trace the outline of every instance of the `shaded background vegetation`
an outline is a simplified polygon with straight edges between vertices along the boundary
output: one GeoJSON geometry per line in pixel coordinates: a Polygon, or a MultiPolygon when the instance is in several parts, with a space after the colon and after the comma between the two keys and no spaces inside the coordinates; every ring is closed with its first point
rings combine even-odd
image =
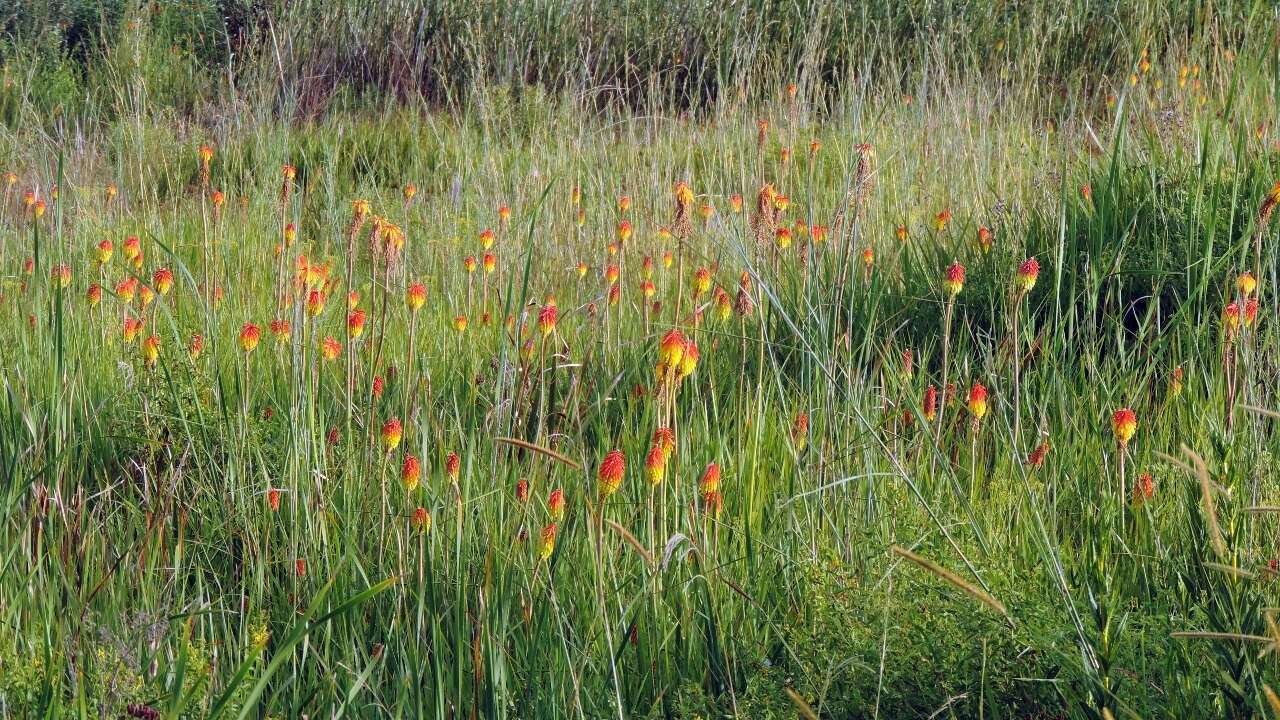
{"type": "Polygon", "coordinates": [[[969,2],[918,0],[891,3],[770,0],[659,2],[655,0],[475,0],[356,2],[349,0],[186,0],[171,3],[128,0],[19,0],[0,10],[1,60],[11,72],[32,73],[38,109],[51,114],[125,108],[140,82],[156,103],[196,114],[213,99],[221,106],[248,98],[295,117],[316,117],[337,107],[399,103],[445,106],[463,103],[478,87],[499,84],[518,90],[531,85],[588,96],[592,104],[698,110],[726,100],[757,99],[794,79],[815,97],[832,95],[873,77],[911,91],[932,61],[943,57],[951,69],[1025,81],[1048,101],[1105,77],[1127,77],[1140,48],[1240,47],[1250,34],[1272,41],[1267,2],[1180,0],[1166,3],[1058,2],[969,2]]]}

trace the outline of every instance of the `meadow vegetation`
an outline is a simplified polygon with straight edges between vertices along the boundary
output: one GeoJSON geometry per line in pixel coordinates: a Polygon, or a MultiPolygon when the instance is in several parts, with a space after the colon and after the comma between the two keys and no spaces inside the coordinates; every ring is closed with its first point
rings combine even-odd
{"type": "Polygon", "coordinates": [[[863,8],[825,3],[487,2],[73,2],[0,9],[0,716],[273,717],[1249,717],[1279,715],[1277,362],[1280,15],[1263,3],[905,3],[863,8]]]}

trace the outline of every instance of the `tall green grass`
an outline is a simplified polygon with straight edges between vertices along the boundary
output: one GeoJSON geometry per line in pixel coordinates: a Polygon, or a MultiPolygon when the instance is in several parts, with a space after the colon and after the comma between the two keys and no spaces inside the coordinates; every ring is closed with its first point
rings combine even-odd
{"type": "Polygon", "coordinates": [[[1275,572],[1275,230],[1258,213],[1276,178],[1274,47],[1261,44],[1263,11],[1229,5],[1186,12],[1027,7],[1026,24],[981,4],[890,16],[909,29],[936,17],[973,26],[920,38],[904,29],[877,40],[814,9],[748,4],[737,22],[708,8],[549,6],[535,16],[488,6],[443,6],[439,34],[411,42],[410,7],[301,6],[275,16],[267,61],[213,75],[218,59],[159,60],[171,17],[123,28],[100,66],[54,65],[75,77],[64,116],[49,115],[42,61],[11,60],[0,155],[18,176],[0,211],[0,409],[0,714],[116,716],[146,708],[166,717],[381,715],[452,717],[944,717],[1248,717],[1272,712],[1275,572]],[[389,271],[360,232],[348,287],[345,255],[354,199],[404,228],[406,247],[389,271]],[[677,326],[697,342],[702,357],[669,409],[656,396],[659,338],[677,326]],[[763,182],[789,195],[793,246],[758,245],[749,218],[763,182]],[[1258,320],[1226,344],[1223,313],[1238,274],[1260,264],[1258,320]],[[278,302],[301,257],[333,264],[324,312],[308,319],[303,294],[278,302]],[[679,179],[716,211],[683,244],[663,238],[679,179]],[[386,67],[393,48],[425,58],[470,44],[493,51],[459,58],[447,82],[386,67]],[[699,90],[700,113],[684,115],[685,83],[652,68],[679,40],[703,89],[742,84],[746,96],[699,90]],[[658,423],[671,422],[679,442],[662,484],[651,492],[642,466],[658,423]],[[642,106],[598,102],[631,82],[608,74],[619,53],[636,55],[636,75],[659,91],[642,106]],[[144,308],[112,292],[128,276],[148,285],[159,267],[173,271],[174,289],[144,308]],[[712,292],[693,300],[691,277],[701,267],[735,302],[744,273],[751,310],[721,316],[712,292]],[[314,82],[367,82],[363,102],[306,107],[324,92],[302,86],[303,67],[314,82]],[[959,260],[967,269],[943,359],[944,268],[959,260]],[[622,490],[602,503],[595,470],[614,447],[627,456],[622,490]],[[538,557],[552,489],[568,496],[553,555],[538,557]],[[722,468],[723,511],[708,514],[697,483],[710,462],[722,468]],[[496,230],[494,273],[464,270],[484,227],[496,230]],[[1021,299],[1010,291],[1016,266],[1030,256],[1042,265],[1036,288],[1021,299]],[[1111,413],[1134,408],[1139,433],[1123,452],[1111,434],[1111,413]],[[946,376],[958,391],[927,426],[922,397],[946,376]],[[652,256],[659,308],[640,308],[640,261],[652,256]],[[963,399],[974,382],[989,388],[991,412],[975,425],[963,399]],[[1141,504],[1119,495],[1121,454],[1128,487],[1151,472],[1155,493],[1141,504]],[[404,78],[424,105],[368,101],[404,78]],[[543,342],[535,321],[550,294],[560,310],[556,332],[543,342]],[[360,339],[346,336],[348,290],[368,316],[360,339]],[[410,492],[399,479],[406,452],[423,461],[422,484],[410,492]],[[379,430],[393,416],[405,425],[402,446],[386,453],[379,430]],[[429,288],[426,307],[412,315],[403,294],[417,280],[429,288]],[[261,345],[246,354],[237,341],[244,322],[262,327],[261,345]],[[122,259],[124,238],[137,235],[146,258],[138,269],[122,259]],[[205,142],[217,149],[203,189],[196,148],[205,142]],[[606,265],[619,265],[621,302],[610,306],[606,265]],[[49,203],[38,221],[22,205],[27,188],[49,203]],[[625,217],[635,232],[615,256],[608,249],[625,217]],[[148,369],[139,343],[155,334],[160,360],[148,369]],[[125,315],[145,319],[137,341],[122,339],[125,315]],[[98,269],[93,246],[112,239],[114,258],[98,269]],[[287,203],[281,198],[283,164],[298,169],[287,203]],[[326,335],[344,346],[332,363],[318,354],[326,335]],[[66,289],[48,281],[61,263],[73,272],[66,289]],[[287,341],[271,336],[273,318],[292,322],[287,341]],[[860,143],[873,145],[868,174],[859,174],[860,143]],[[1098,14],[1126,23],[1126,32],[1100,30],[1098,14]],[[794,226],[830,226],[822,244],[794,226]],[[447,475],[448,454],[461,457],[456,486],[447,475]],[[105,289],[96,308],[84,296],[94,281],[105,289]],[[977,243],[979,226],[995,234],[989,253],[977,243]],[[1027,460],[1043,441],[1051,448],[1039,467],[1027,460]],[[430,512],[430,530],[413,525],[417,507],[430,512]]]}

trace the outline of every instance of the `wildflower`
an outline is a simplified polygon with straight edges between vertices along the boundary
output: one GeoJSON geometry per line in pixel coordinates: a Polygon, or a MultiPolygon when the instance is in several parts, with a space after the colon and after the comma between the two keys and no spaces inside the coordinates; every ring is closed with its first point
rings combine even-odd
{"type": "Polygon", "coordinates": [[[115,292],[118,298],[123,302],[127,304],[131,302],[135,296],[138,282],[135,278],[130,277],[123,280],[116,285],[115,292]]]}
{"type": "Polygon", "coordinates": [[[450,451],[446,457],[445,464],[445,470],[447,478],[453,483],[457,483],[460,475],[460,458],[457,453],[450,451]]]}
{"type": "Polygon", "coordinates": [[[617,232],[618,238],[620,243],[625,243],[629,240],[633,233],[632,225],[629,220],[624,220],[618,225],[617,232]]]}
{"type": "Polygon", "coordinates": [[[416,313],[425,304],[427,292],[424,284],[420,283],[415,283],[410,286],[406,292],[406,305],[411,312],[416,313]]]}
{"type": "Polygon", "coordinates": [[[927,387],[925,392],[922,411],[924,417],[927,422],[932,422],[937,418],[938,392],[936,386],[931,384],[927,387]]]}
{"type": "Polygon", "coordinates": [[[624,455],[621,450],[615,449],[608,452],[598,468],[598,480],[599,494],[602,501],[617,491],[622,483],[625,467],[624,455]]]}
{"type": "Polygon", "coordinates": [[[309,317],[315,318],[323,312],[325,305],[325,297],[323,292],[318,289],[313,289],[309,291],[306,304],[306,311],[309,317]]]}
{"type": "Polygon", "coordinates": [[[645,465],[646,477],[651,485],[656,486],[662,483],[665,473],[667,456],[662,447],[658,444],[654,444],[646,456],[645,465]]]}
{"type": "Polygon", "coordinates": [[[466,256],[463,260],[463,264],[464,270],[468,273],[473,273],[477,266],[477,260],[472,256],[466,256]]]}
{"type": "Polygon", "coordinates": [[[300,578],[305,577],[306,573],[306,560],[303,558],[299,558],[295,560],[295,575],[300,578]]]}
{"type": "Polygon", "coordinates": [[[139,289],[139,298],[141,306],[145,309],[153,301],[155,293],[148,285],[142,285],[139,289]]]}
{"type": "Polygon", "coordinates": [[[362,199],[357,199],[352,201],[353,226],[358,229],[359,225],[368,217],[371,211],[371,206],[368,200],[362,199]]]}
{"type": "Polygon", "coordinates": [[[142,321],[136,318],[131,317],[127,317],[124,322],[123,335],[125,343],[131,343],[135,341],[143,327],[142,321]]]}
{"type": "Polygon", "coordinates": [[[1252,326],[1256,319],[1259,306],[1259,300],[1255,297],[1251,297],[1245,302],[1244,311],[1244,322],[1247,327],[1252,326]]]}
{"type": "Polygon", "coordinates": [[[142,354],[145,365],[149,368],[154,368],[158,361],[160,346],[160,342],[159,337],[153,334],[148,337],[143,343],[142,348],[142,354]]]}
{"type": "Polygon", "coordinates": [[[1028,457],[1026,464],[1032,468],[1037,469],[1041,468],[1050,449],[1050,445],[1046,439],[1038,445],[1033,450],[1028,457]]]}
{"type": "Polygon", "coordinates": [[[291,327],[289,321],[277,318],[273,320],[270,325],[270,332],[276,338],[278,343],[285,343],[289,340],[291,333],[291,327]]]}
{"type": "Polygon", "coordinates": [[[225,204],[225,196],[223,192],[219,190],[214,190],[210,196],[210,200],[217,212],[225,204]]]}
{"type": "Polygon", "coordinates": [[[1145,473],[1140,474],[1135,483],[1132,493],[1132,503],[1135,507],[1139,507],[1154,496],[1155,486],[1151,473],[1145,473]]]}
{"type": "Polygon", "coordinates": [[[605,279],[608,284],[613,284],[618,281],[620,273],[619,267],[616,265],[610,265],[606,267],[605,274],[605,279]]]}
{"type": "Polygon", "coordinates": [[[1184,372],[1183,368],[1180,364],[1172,371],[1170,379],[1170,392],[1171,396],[1176,397],[1180,395],[1183,389],[1184,372]]]}
{"type": "Polygon", "coordinates": [[[976,420],[980,420],[984,418],[988,411],[988,392],[984,385],[980,383],[975,383],[970,390],[967,402],[968,408],[970,412],[976,420]]]}
{"type": "Polygon", "coordinates": [[[123,248],[123,252],[125,259],[131,262],[135,262],[141,255],[140,239],[134,235],[126,238],[123,248]]]}
{"type": "Polygon", "coordinates": [[[694,200],[694,194],[688,182],[680,181],[676,183],[674,190],[675,198],[678,205],[687,207],[694,200]]]}
{"type": "Polygon", "coordinates": [[[347,320],[348,337],[352,339],[358,338],[362,335],[366,319],[366,312],[361,309],[357,309],[349,313],[347,320]]]}
{"type": "Polygon", "coordinates": [[[100,285],[96,283],[91,283],[86,292],[86,299],[91,307],[95,307],[100,303],[102,295],[102,289],[100,285]]]}
{"type": "Polygon", "coordinates": [[[915,377],[915,354],[909,346],[902,353],[902,379],[908,380],[915,377]]]}
{"type": "Polygon", "coordinates": [[[1232,337],[1240,322],[1240,308],[1237,302],[1230,302],[1223,311],[1223,322],[1226,329],[1228,340],[1232,337]]]}
{"type": "Polygon", "coordinates": [[[512,210],[506,205],[500,205],[497,211],[500,221],[504,224],[510,220],[512,210]]]}
{"type": "Polygon", "coordinates": [[[239,336],[239,342],[243,351],[247,353],[251,352],[256,348],[259,343],[261,335],[260,328],[255,324],[251,322],[246,322],[242,327],[239,336]]]}
{"type": "Polygon", "coordinates": [[[713,217],[715,213],[714,207],[709,204],[702,204],[699,208],[699,213],[704,221],[709,221],[711,217],[713,217]]]}
{"type": "Polygon", "coordinates": [[[188,351],[189,355],[193,360],[198,358],[202,353],[204,346],[204,339],[202,335],[197,333],[198,334],[192,334],[188,347],[188,351]]]}
{"type": "Polygon", "coordinates": [[[662,261],[665,268],[669,268],[673,265],[674,258],[673,254],[669,251],[664,251],[662,261]]]}
{"type": "Polygon", "coordinates": [[[576,266],[575,270],[579,278],[583,278],[588,274],[589,268],[586,263],[580,261],[576,266]]]}
{"type": "Polygon", "coordinates": [[[822,244],[828,239],[830,231],[829,227],[825,225],[815,225],[810,228],[810,235],[815,244],[822,244]]]}
{"type": "Polygon", "coordinates": [[[538,314],[537,323],[544,337],[548,336],[555,331],[557,321],[558,311],[556,303],[552,302],[545,305],[538,314]]]}
{"type": "Polygon", "coordinates": [[[401,480],[407,492],[412,492],[419,486],[421,475],[421,466],[417,457],[412,454],[406,454],[404,458],[401,470],[401,480]]]}
{"type": "Polygon", "coordinates": [[[479,240],[482,250],[487,251],[494,245],[495,236],[494,230],[486,228],[480,233],[479,240]]]}
{"type": "Polygon", "coordinates": [[[557,532],[557,527],[555,522],[547,524],[541,531],[538,553],[542,561],[548,560],[554,552],[556,544],[557,532]]]}
{"type": "Polygon", "coordinates": [[[1039,263],[1034,257],[1026,260],[1019,265],[1015,279],[1015,283],[1019,291],[1024,294],[1030,292],[1035,285],[1038,278],[1039,270],[1039,263]]]}
{"type": "Polygon", "coordinates": [[[549,495],[547,504],[548,512],[552,519],[556,521],[563,519],[565,511],[565,497],[562,489],[556,487],[549,495]]]}
{"type": "Polygon", "coordinates": [[[398,418],[391,418],[382,426],[381,433],[382,441],[388,452],[395,450],[400,443],[403,435],[403,431],[401,423],[398,418]]]}
{"type": "Polygon", "coordinates": [[[908,238],[908,228],[904,225],[898,225],[895,231],[895,235],[899,242],[905,242],[908,238]]]}
{"type": "Polygon", "coordinates": [[[279,489],[275,488],[269,488],[266,494],[266,497],[269,509],[273,512],[278,512],[280,507],[281,497],[281,493],[279,489]]]}
{"type": "Polygon", "coordinates": [[[954,297],[960,293],[963,288],[965,281],[965,267],[958,262],[956,262],[947,268],[944,276],[943,287],[949,296],[954,297]]]}
{"type": "Polygon", "coordinates": [[[1114,412],[1112,419],[1112,425],[1113,433],[1120,447],[1125,448],[1135,434],[1138,426],[1136,415],[1134,411],[1128,408],[1123,408],[1114,412]]]}
{"type": "Polygon", "coordinates": [[[862,253],[862,259],[865,269],[869,271],[873,267],[874,261],[874,250],[870,247],[865,247],[862,253]]]}
{"type": "Polygon", "coordinates": [[[775,231],[776,243],[780,249],[785,250],[789,248],[792,242],[792,234],[790,229],[785,227],[780,227],[775,231]]]}
{"type": "Polygon", "coordinates": [[[417,193],[418,189],[416,185],[412,183],[408,183],[403,187],[402,194],[405,202],[407,203],[413,200],[413,199],[417,193]]]}
{"type": "Polygon", "coordinates": [[[711,275],[710,270],[704,267],[696,270],[693,279],[692,286],[696,298],[704,294],[710,289],[711,281],[711,275]]]}
{"type": "Polygon", "coordinates": [[[993,243],[994,236],[991,230],[985,226],[981,226],[978,230],[978,241],[981,252],[985,254],[991,250],[993,243]]]}
{"type": "Polygon", "coordinates": [[[1253,293],[1257,286],[1257,282],[1252,273],[1247,271],[1240,274],[1237,279],[1236,284],[1238,290],[1243,296],[1248,297],[1253,293]]]}
{"type": "MultiPolygon", "coordinates": [[[[722,321],[729,319],[733,310],[733,304],[727,292],[717,286],[714,296],[717,314],[722,321]]],[[[646,291],[646,297],[651,297],[654,291],[651,281],[646,281],[647,286],[646,291]]]]}
{"type": "Polygon", "coordinates": [[[286,226],[283,232],[283,238],[286,247],[291,247],[296,240],[297,230],[295,223],[290,222],[286,226]]]}
{"type": "Polygon", "coordinates": [[[700,358],[700,354],[695,341],[689,340],[686,345],[683,352],[678,370],[678,377],[682,380],[688,377],[693,373],[700,358]]]}
{"type": "Polygon", "coordinates": [[[96,254],[98,265],[104,265],[111,260],[113,253],[113,244],[110,239],[105,239],[96,245],[96,254]]]}
{"type": "Polygon", "coordinates": [[[699,491],[704,497],[712,493],[718,492],[721,479],[721,470],[717,463],[711,462],[707,467],[699,482],[699,491]]]}
{"type": "Polygon", "coordinates": [[[791,440],[798,450],[802,450],[807,444],[809,432],[810,420],[809,415],[805,412],[798,412],[792,422],[791,433],[791,440]]]}
{"type": "Polygon", "coordinates": [[[678,329],[672,329],[662,337],[659,347],[659,361],[668,368],[676,368],[680,363],[684,354],[686,342],[684,337],[678,329]]]}
{"type": "Polygon", "coordinates": [[[432,524],[432,518],[428,511],[419,505],[415,510],[412,516],[411,523],[414,530],[419,534],[424,534],[430,531],[432,524]]]}
{"type": "Polygon", "coordinates": [[[322,357],[327,361],[334,361],[341,354],[342,346],[338,341],[331,336],[326,336],[321,343],[321,349],[322,357]]]}
{"type": "Polygon", "coordinates": [[[173,274],[168,268],[161,268],[156,270],[153,276],[153,284],[157,292],[163,296],[168,294],[173,284],[173,274]]]}
{"type": "Polygon", "coordinates": [[[51,272],[51,281],[54,286],[60,289],[64,289],[69,286],[72,279],[72,272],[70,267],[65,264],[61,264],[54,267],[51,272]]]}
{"type": "Polygon", "coordinates": [[[952,218],[951,212],[948,207],[937,214],[934,219],[934,227],[936,231],[941,232],[945,230],[952,218]]]}
{"type": "Polygon", "coordinates": [[[730,196],[730,202],[732,210],[736,215],[742,212],[743,204],[743,199],[741,194],[736,193],[730,196]]]}

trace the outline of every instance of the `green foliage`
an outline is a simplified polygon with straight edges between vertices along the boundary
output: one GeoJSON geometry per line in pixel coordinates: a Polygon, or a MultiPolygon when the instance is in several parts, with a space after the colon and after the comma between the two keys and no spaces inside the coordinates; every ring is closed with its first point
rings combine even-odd
{"type": "Polygon", "coordinates": [[[1274,51],[1262,11],[1240,5],[910,3],[872,7],[756,0],[732,7],[626,2],[367,4],[363,3],[47,3],[4,15],[0,164],[17,178],[0,186],[0,714],[119,716],[134,702],[172,717],[302,716],[561,717],[796,717],[796,696],[821,717],[1249,717],[1264,712],[1278,676],[1271,657],[1277,498],[1275,232],[1263,201],[1276,179],[1274,51]],[[1240,271],[1260,267],[1257,318],[1231,331],[1222,319],[1240,271]],[[765,182],[791,198],[778,223],[794,231],[790,248],[752,224],[765,182]],[[676,327],[698,346],[698,362],[659,373],[660,338],[676,327]],[[658,425],[675,427],[677,445],[657,486],[644,469],[658,425]],[[681,226],[672,186],[683,179],[694,191],[689,237],[679,242],[660,231],[681,226]],[[121,282],[149,285],[162,267],[175,277],[169,294],[123,300],[121,282]],[[606,498],[597,469],[613,448],[627,459],[622,485],[606,498]],[[1121,406],[1137,411],[1139,433],[1120,448],[1109,421],[1121,406]],[[1013,273],[1030,256],[1041,263],[1035,288],[1019,293],[1013,273]],[[952,300],[940,280],[953,261],[966,266],[965,287],[952,300]],[[944,388],[937,418],[925,423],[927,387],[944,388]],[[360,337],[349,334],[349,291],[366,320],[360,337]],[[965,402],[979,383],[988,391],[985,415],[965,402]],[[413,312],[405,293],[421,281],[429,300],[413,312]],[[246,322],[263,334],[252,351],[238,343],[246,322]],[[1142,472],[1154,476],[1150,498],[1132,494],[1142,472]],[[401,476],[411,454],[422,470],[416,486],[401,476]],[[395,418],[403,436],[393,449],[381,432],[395,418]],[[702,486],[712,462],[721,472],[716,495],[702,486]],[[140,238],[141,260],[123,257],[127,236],[140,238]],[[149,368],[141,345],[154,337],[159,357],[149,368]],[[143,322],[136,340],[122,338],[125,319],[143,322]],[[100,240],[115,242],[112,259],[98,263],[100,240]],[[641,297],[646,256],[655,295],[641,297]],[[493,271],[465,267],[490,251],[493,271]],[[555,298],[555,330],[538,325],[555,298]]]}

